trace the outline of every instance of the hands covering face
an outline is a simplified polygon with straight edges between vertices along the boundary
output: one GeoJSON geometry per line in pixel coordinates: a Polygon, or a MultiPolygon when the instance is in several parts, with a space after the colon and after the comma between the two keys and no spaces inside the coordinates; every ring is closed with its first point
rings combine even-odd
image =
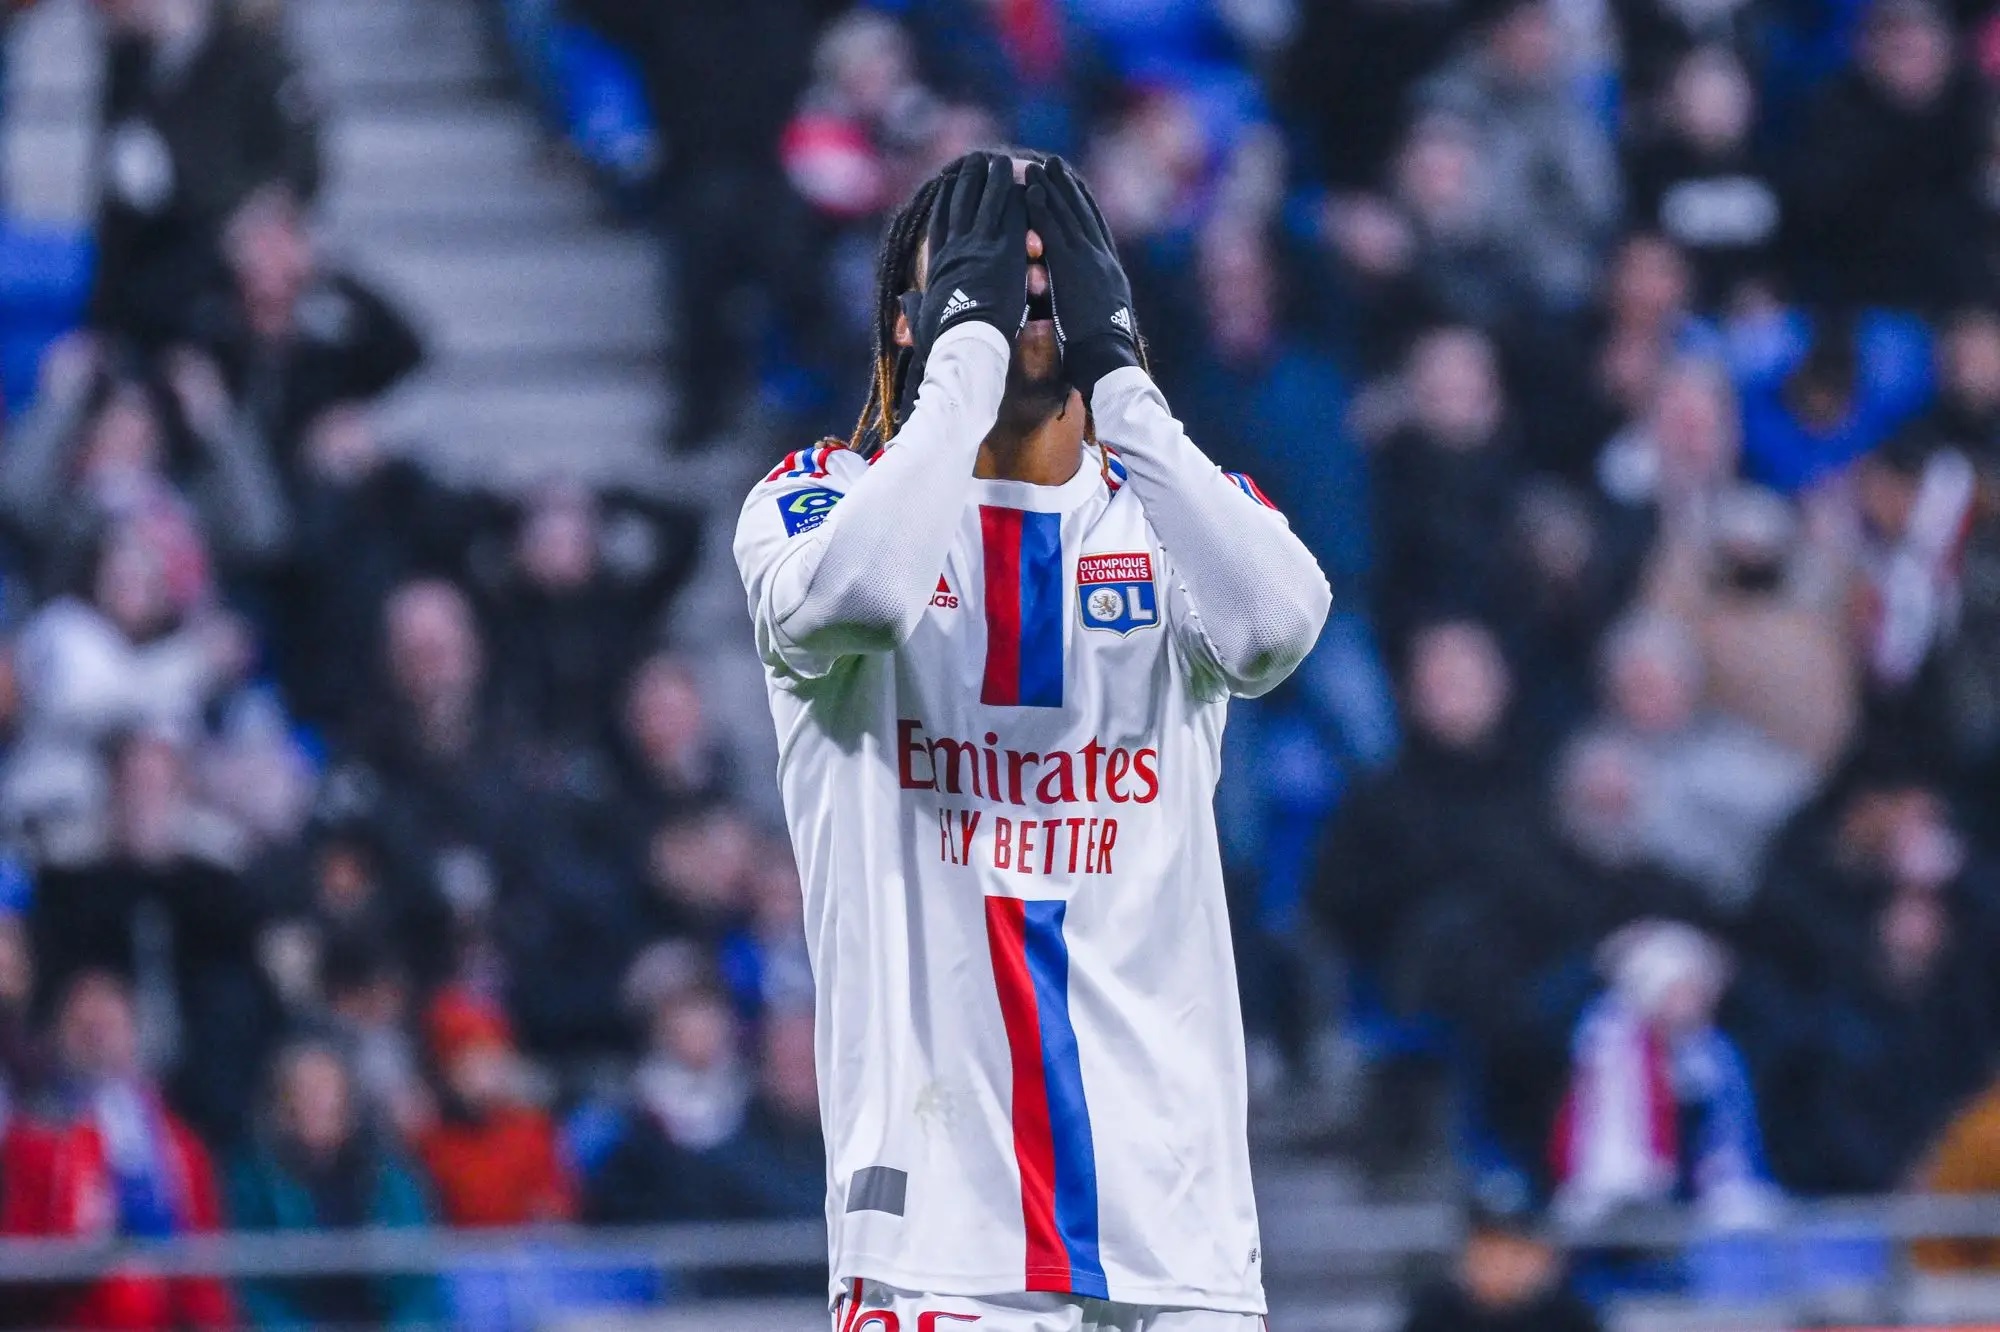
{"type": "Polygon", "coordinates": [[[962,159],[933,206],[927,235],[928,263],[924,288],[903,298],[915,351],[910,386],[920,383],[929,352],[943,330],[968,321],[986,322],[1012,341],[1029,316],[1027,234],[1031,226],[1040,239],[1040,259],[1046,266],[1049,305],[1066,382],[1088,397],[1099,378],[1118,367],[1140,364],[1130,288],[1102,214],[1087,187],[1060,158],[1027,164],[1025,185],[1016,181],[1014,161],[999,154],[977,153],[962,159]]]}

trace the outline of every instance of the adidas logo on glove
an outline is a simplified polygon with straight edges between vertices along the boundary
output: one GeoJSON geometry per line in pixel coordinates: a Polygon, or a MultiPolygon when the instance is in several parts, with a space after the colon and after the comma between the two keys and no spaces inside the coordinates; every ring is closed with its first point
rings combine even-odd
{"type": "Polygon", "coordinates": [[[1129,307],[1120,307],[1110,318],[1110,322],[1130,336],[1134,334],[1132,317],[1129,307]]]}
{"type": "Polygon", "coordinates": [[[977,303],[960,289],[954,289],[947,301],[940,315],[940,324],[976,307],[977,303]]]}

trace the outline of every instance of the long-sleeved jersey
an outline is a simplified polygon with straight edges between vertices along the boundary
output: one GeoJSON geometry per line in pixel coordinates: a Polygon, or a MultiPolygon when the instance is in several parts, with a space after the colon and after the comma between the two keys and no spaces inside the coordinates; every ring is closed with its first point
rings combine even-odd
{"type": "Polygon", "coordinates": [[[1227,697],[1273,688],[1313,646],[1331,597],[1317,564],[1249,479],[1222,472],[1189,442],[1143,370],[1114,371],[1093,392],[1095,428],[1116,455],[1087,454],[1074,478],[1056,487],[973,478],[973,459],[998,410],[1011,348],[997,332],[973,322],[938,339],[911,419],[875,464],[832,444],[794,454],[751,491],[735,537],[779,737],[779,780],[803,883],[817,994],[817,1043],[833,1275],[958,1296],[1053,1290],[1127,1303],[1259,1312],[1264,1305],[1246,1136],[1244,1047],[1212,806],[1227,697]]]}

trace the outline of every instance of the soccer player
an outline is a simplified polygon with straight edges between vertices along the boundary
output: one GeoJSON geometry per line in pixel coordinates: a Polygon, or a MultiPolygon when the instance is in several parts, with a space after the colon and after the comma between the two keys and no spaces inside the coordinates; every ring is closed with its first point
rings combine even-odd
{"type": "Polygon", "coordinates": [[[817,1064],[828,1153],[833,1312],[839,1332],[937,1332],[940,1319],[1011,1332],[1105,1329],[1253,1332],[1265,1305],[1246,1137],[1245,1054],[1212,806],[1227,697],[1273,689],[1313,647],[1331,598],[1316,562],[1250,480],[1221,470],[1188,440],[1143,366],[1126,280],[1095,202],[1065,164],[973,154],[926,183],[889,226],[879,263],[876,378],[852,445],[829,442],[788,456],[746,499],[735,540],[780,743],[779,779],[803,881],[817,996],[817,1064]]]}

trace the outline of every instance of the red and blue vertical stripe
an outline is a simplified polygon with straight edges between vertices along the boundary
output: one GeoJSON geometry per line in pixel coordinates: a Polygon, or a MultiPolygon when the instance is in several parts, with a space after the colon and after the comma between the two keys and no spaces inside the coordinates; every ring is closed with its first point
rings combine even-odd
{"type": "Polygon", "coordinates": [[[990,705],[1061,707],[1063,702],[1064,666],[1064,573],[1062,565],[1061,515],[982,505],[980,515],[984,561],[984,607],[988,636],[981,702],[990,705]]]}
{"type": "Polygon", "coordinates": [[[1099,1248],[1098,1196],[1092,1135],[1075,1032],[1068,1013],[1068,958],[1063,933],[1065,901],[987,897],[986,903],[988,937],[1013,1070],[1013,1121],[1026,1238],[1025,1289],[1109,1299],[1099,1248]]]}

